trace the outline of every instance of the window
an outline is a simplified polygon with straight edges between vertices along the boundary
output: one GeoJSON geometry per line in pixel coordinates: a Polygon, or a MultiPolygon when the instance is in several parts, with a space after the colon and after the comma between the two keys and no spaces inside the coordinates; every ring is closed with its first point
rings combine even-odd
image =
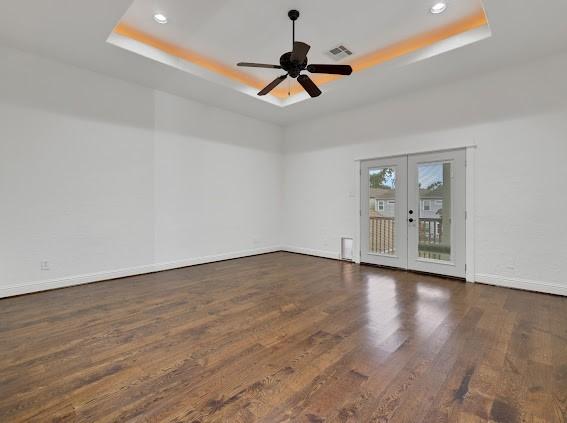
{"type": "Polygon", "coordinates": [[[379,201],[378,202],[378,211],[384,211],[385,207],[385,202],[381,200],[379,201]]]}
{"type": "Polygon", "coordinates": [[[423,200],[422,207],[423,210],[426,211],[430,211],[431,209],[431,200],[423,200]]]}
{"type": "Polygon", "coordinates": [[[369,205],[369,210],[372,211],[376,211],[376,200],[374,198],[370,198],[369,205]]]}

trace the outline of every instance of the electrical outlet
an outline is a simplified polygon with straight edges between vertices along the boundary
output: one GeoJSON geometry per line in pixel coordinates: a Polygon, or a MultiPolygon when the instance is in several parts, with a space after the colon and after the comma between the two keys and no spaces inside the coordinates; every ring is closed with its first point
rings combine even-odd
{"type": "Polygon", "coordinates": [[[49,261],[45,260],[42,260],[40,263],[40,268],[42,271],[46,271],[50,270],[50,266],[49,261]]]}

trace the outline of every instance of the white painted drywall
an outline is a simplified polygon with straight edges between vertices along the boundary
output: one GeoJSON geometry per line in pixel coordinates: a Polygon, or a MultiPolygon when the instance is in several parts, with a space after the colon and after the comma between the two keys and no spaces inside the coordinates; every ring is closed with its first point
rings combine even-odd
{"type": "Polygon", "coordinates": [[[228,252],[252,253],[256,250],[267,248],[279,249],[281,212],[280,201],[282,186],[281,149],[281,129],[268,124],[162,93],[156,92],[155,107],[155,157],[156,263],[175,262],[197,257],[209,257],[228,252]]]}
{"type": "Polygon", "coordinates": [[[4,296],[269,251],[281,248],[324,256],[339,257],[341,236],[357,238],[357,180],[355,160],[404,153],[476,145],[475,163],[476,267],[477,280],[515,287],[567,294],[567,224],[561,220],[567,205],[565,190],[567,147],[567,54],[554,58],[416,92],[375,105],[283,129],[279,127],[32,55],[2,47],[0,73],[0,296],[4,296]],[[50,270],[40,271],[40,261],[49,260],[50,270]]]}
{"type": "Polygon", "coordinates": [[[341,237],[358,237],[357,217],[358,209],[356,160],[408,153],[475,145],[475,255],[477,280],[551,292],[567,294],[567,224],[562,217],[567,205],[565,182],[567,175],[567,55],[561,55],[532,64],[506,69],[472,79],[436,87],[424,87],[421,91],[371,106],[288,127],[285,132],[284,153],[284,246],[288,250],[338,258],[341,237]]]}
{"type": "Polygon", "coordinates": [[[8,48],[0,48],[2,63],[0,67],[0,296],[13,295],[27,292],[272,250],[278,248],[281,217],[280,197],[282,184],[281,151],[282,129],[276,126],[165,94],[8,48]],[[42,260],[49,261],[50,270],[39,270],[42,260]]]}

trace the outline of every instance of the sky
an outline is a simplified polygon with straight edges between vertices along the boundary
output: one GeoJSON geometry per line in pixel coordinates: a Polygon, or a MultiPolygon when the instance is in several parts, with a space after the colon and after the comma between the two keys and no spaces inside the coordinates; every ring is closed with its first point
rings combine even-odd
{"type": "Polygon", "coordinates": [[[419,165],[418,169],[419,177],[419,183],[422,188],[426,188],[432,184],[436,182],[443,182],[443,163],[432,163],[430,164],[425,164],[419,165]]]}
{"type": "MultiPolygon", "coordinates": [[[[419,165],[418,170],[418,174],[419,182],[421,187],[425,188],[436,182],[443,182],[443,163],[431,163],[429,164],[423,164],[419,165]]],[[[394,170],[394,174],[388,178],[384,181],[384,185],[392,188],[393,190],[395,183],[395,168],[394,170]]],[[[376,174],[382,171],[382,169],[370,169],[370,174],[376,174]]]]}

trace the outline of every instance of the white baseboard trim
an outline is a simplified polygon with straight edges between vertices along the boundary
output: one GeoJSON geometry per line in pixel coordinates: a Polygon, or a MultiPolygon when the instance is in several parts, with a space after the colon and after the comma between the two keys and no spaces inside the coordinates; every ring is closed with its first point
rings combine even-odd
{"type": "MultiPolygon", "coordinates": [[[[275,246],[262,248],[180,260],[113,270],[32,282],[22,284],[0,287],[0,298],[8,297],[78,285],[162,271],[244,257],[281,251],[333,259],[340,259],[340,254],[335,252],[290,246],[275,246]]],[[[485,274],[476,274],[475,282],[504,287],[567,296],[567,286],[562,284],[485,274]]]]}
{"type": "Polygon", "coordinates": [[[21,284],[0,287],[0,298],[13,296],[54,289],[113,279],[154,272],[154,265],[139,266],[114,270],[78,275],[46,280],[30,282],[21,284]]]}
{"type": "Polygon", "coordinates": [[[340,259],[340,253],[336,252],[304,248],[292,246],[285,246],[280,249],[283,251],[302,254],[326,258],[336,259],[340,259]]]}
{"type": "Polygon", "coordinates": [[[0,298],[8,297],[84,284],[150,273],[202,264],[274,252],[282,250],[280,246],[269,247],[228,253],[161,263],[152,264],[107,271],[71,276],[47,280],[30,282],[21,284],[0,287],[0,298]]]}
{"type": "Polygon", "coordinates": [[[257,255],[275,252],[282,250],[280,246],[275,246],[271,247],[262,248],[221,254],[173,261],[160,263],[154,265],[154,271],[162,271],[208,263],[257,255]]]}
{"type": "Polygon", "coordinates": [[[565,285],[549,282],[528,280],[519,278],[515,278],[486,274],[479,274],[477,273],[475,278],[476,282],[504,287],[505,287],[551,294],[567,296],[567,284],[565,285]]]}

